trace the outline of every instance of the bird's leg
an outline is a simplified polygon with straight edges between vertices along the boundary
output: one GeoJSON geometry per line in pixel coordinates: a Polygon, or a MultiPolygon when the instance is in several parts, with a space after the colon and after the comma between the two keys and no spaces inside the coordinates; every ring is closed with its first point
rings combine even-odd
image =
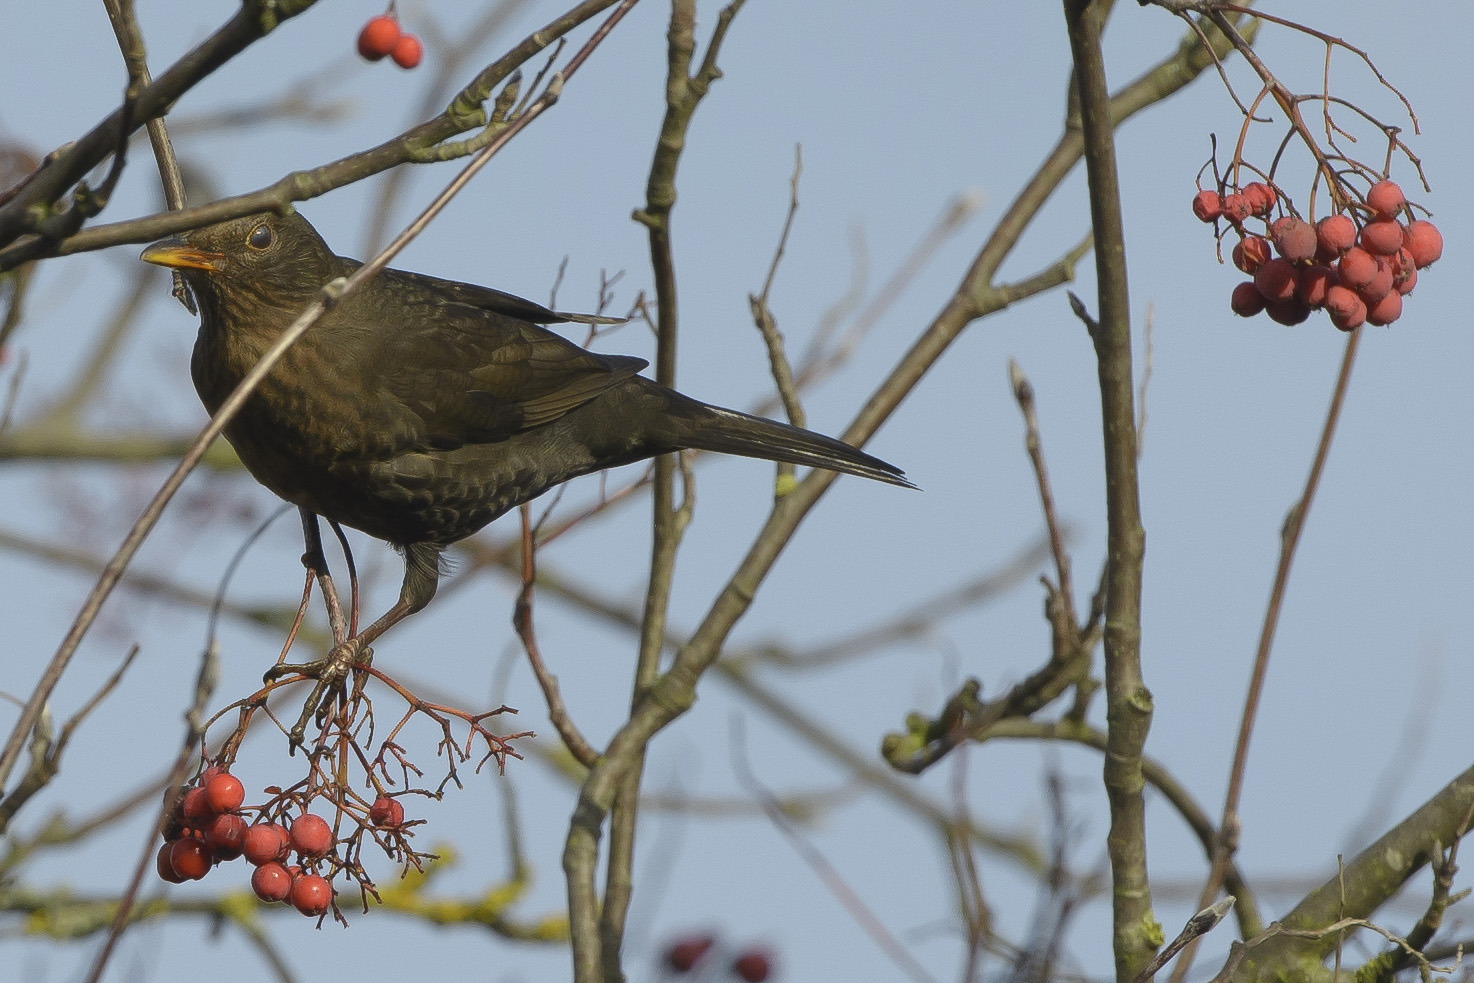
{"type": "Polygon", "coordinates": [[[438,583],[440,547],[419,542],[403,547],[406,564],[406,572],[399,599],[387,612],[356,635],[339,643],[322,659],[300,665],[278,664],[267,671],[265,678],[269,681],[294,673],[316,679],[316,683],[304,706],[301,716],[289,732],[289,746],[292,750],[302,745],[309,721],[316,715],[320,721],[324,720],[330,704],[330,690],[341,686],[352,668],[369,664],[372,658],[372,643],[396,624],[424,607],[434,595],[438,583]]]}
{"type": "MultiPolygon", "coordinates": [[[[302,560],[303,565],[316,580],[321,591],[335,643],[341,643],[350,633],[349,621],[344,615],[324,553],[316,514],[304,508],[299,508],[304,534],[305,548],[302,560]]],[[[329,521],[342,547],[353,590],[353,620],[357,619],[357,586],[356,573],[351,552],[339,526],[336,521],[329,521]]]]}
{"type": "MultiPolygon", "coordinates": [[[[322,595],[336,646],[340,646],[349,638],[349,620],[344,616],[323,550],[317,514],[299,507],[305,543],[301,561],[311,576],[316,579],[322,595]]],[[[277,663],[265,673],[264,678],[267,683],[294,673],[320,679],[331,659],[325,658],[302,664],[277,663]]],[[[338,526],[335,521],[332,526],[338,532],[352,578],[354,569],[351,554],[338,526]]],[[[356,577],[354,583],[354,601],[357,605],[356,577]]],[[[353,615],[356,622],[356,606],[353,615]]]]}

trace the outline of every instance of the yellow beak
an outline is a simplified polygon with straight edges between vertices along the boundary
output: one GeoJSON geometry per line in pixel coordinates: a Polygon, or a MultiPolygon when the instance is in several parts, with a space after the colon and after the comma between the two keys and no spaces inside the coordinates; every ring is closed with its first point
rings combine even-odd
{"type": "Polygon", "coordinates": [[[173,237],[150,245],[140,255],[141,260],[153,264],[176,269],[198,269],[212,272],[218,270],[218,262],[224,258],[224,254],[203,251],[189,245],[181,238],[173,237]]]}

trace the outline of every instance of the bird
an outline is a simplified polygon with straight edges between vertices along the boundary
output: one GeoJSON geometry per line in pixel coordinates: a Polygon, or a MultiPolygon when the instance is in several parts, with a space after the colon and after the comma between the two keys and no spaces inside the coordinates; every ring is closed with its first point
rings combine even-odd
{"type": "MultiPolygon", "coordinates": [[[[406,573],[395,605],[314,668],[352,663],[386,630],[431,602],[441,576],[443,551],[508,511],[577,476],[685,449],[713,451],[845,473],[912,488],[901,469],[829,436],[698,401],[638,374],[648,363],[639,357],[600,354],[572,342],[542,325],[609,319],[563,313],[493,288],[388,268],[336,303],[286,351],[223,432],[254,479],[290,504],[387,542],[403,555],[406,573]]],[[[212,416],[267,349],[328,284],[363,265],[336,254],[300,212],[287,208],[208,225],[147,246],[140,259],[181,272],[198,305],[200,324],[190,364],[193,386],[212,416]]]]}

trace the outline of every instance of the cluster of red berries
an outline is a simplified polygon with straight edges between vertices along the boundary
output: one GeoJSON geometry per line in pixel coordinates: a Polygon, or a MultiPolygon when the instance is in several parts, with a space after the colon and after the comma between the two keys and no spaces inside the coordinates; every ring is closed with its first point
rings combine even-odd
{"type": "Polygon", "coordinates": [[[421,62],[424,47],[416,35],[402,31],[398,22],[392,13],[374,17],[368,21],[358,36],[357,49],[360,55],[368,61],[377,61],[389,56],[402,69],[413,69],[421,62]]]}
{"type": "Polygon", "coordinates": [[[1358,211],[1332,214],[1313,225],[1291,214],[1269,221],[1278,199],[1273,187],[1257,181],[1232,194],[1202,189],[1193,199],[1193,212],[1204,223],[1224,219],[1241,235],[1231,254],[1235,267],[1254,278],[1236,285],[1230,303],[1234,312],[1248,318],[1263,311],[1280,324],[1295,325],[1307,319],[1312,310],[1324,309],[1336,327],[1347,332],[1365,323],[1387,325],[1401,317],[1404,298],[1417,284],[1417,271],[1436,261],[1442,254],[1443,238],[1433,222],[1421,219],[1403,224],[1398,218],[1408,207],[1400,187],[1387,179],[1372,185],[1358,211]],[[1243,223],[1253,217],[1265,221],[1266,236],[1246,232],[1243,223]],[[1363,209],[1367,214],[1358,227],[1358,215],[1363,209]]]}
{"type": "MultiPolygon", "coordinates": [[[[316,866],[333,852],[335,838],[331,826],[320,816],[304,812],[288,825],[267,821],[248,823],[241,812],[245,791],[240,779],[212,765],[185,789],[164,832],[165,841],[155,858],[158,875],[170,884],[202,879],[215,865],[243,857],[256,868],[251,877],[252,890],[263,902],[288,902],[305,916],[318,917],[329,911],[335,893],[328,879],[316,872],[316,866]],[[296,852],[298,863],[288,865],[289,854],[296,852]]],[[[369,822],[383,829],[402,826],[405,812],[397,799],[380,795],[369,811],[369,822]]]]}
{"type": "MultiPolygon", "coordinates": [[[[718,940],[711,934],[694,934],[674,942],[665,950],[665,966],[675,974],[684,974],[702,969],[718,940]]],[[[760,947],[751,947],[737,954],[732,960],[729,970],[731,977],[750,983],[762,983],[768,979],[772,969],[772,958],[768,951],[760,947]]]]}

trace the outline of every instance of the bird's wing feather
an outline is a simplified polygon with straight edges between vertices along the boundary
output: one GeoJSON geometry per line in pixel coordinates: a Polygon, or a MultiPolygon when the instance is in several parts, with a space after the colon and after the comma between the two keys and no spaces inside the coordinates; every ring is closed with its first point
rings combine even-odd
{"type": "Polygon", "coordinates": [[[413,276],[396,295],[403,302],[401,322],[377,331],[375,363],[390,368],[381,384],[406,417],[397,428],[426,449],[449,449],[471,443],[490,443],[554,420],[639,372],[649,363],[637,357],[597,355],[527,320],[453,299],[455,293],[423,284],[427,278],[390,270],[381,275],[397,279],[413,276]],[[403,365],[414,370],[396,373],[392,367],[403,365]]]}
{"type": "MultiPolygon", "coordinates": [[[[540,325],[547,324],[573,322],[594,325],[613,325],[627,323],[627,318],[590,314],[555,311],[528,299],[490,287],[440,278],[420,273],[390,269],[380,275],[455,302],[540,325]]],[[[354,269],[359,264],[355,261],[348,261],[354,269]]]]}
{"type": "Polygon", "coordinates": [[[568,317],[535,302],[497,289],[475,284],[444,279],[420,273],[392,269],[385,271],[383,275],[457,303],[537,324],[547,324],[567,321],[568,317]]]}

